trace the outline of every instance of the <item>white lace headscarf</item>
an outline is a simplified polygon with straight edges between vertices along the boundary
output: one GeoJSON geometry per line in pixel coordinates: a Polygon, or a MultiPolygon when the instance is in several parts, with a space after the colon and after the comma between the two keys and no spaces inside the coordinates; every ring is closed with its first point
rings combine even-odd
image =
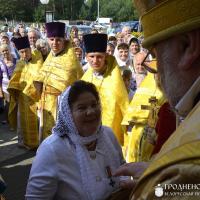
{"type": "Polygon", "coordinates": [[[128,56],[126,60],[127,61],[122,61],[120,58],[119,53],[119,51],[116,46],[114,53],[114,55],[116,59],[119,66],[119,67],[126,66],[130,65],[131,60],[130,59],[130,52],[129,50],[128,56]]]}
{"type": "Polygon", "coordinates": [[[66,135],[69,140],[69,141],[75,148],[76,155],[80,170],[81,177],[84,191],[86,192],[88,199],[89,200],[93,200],[97,198],[94,187],[96,182],[96,181],[94,172],[90,166],[88,160],[88,151],[85,145],[93,141],[98,140],[97,145],[101,145],[102,149],[106,151],[107,158],[105,159],[109,159],[110,165],[113,166],[120,165],[119,160],[120,159],[116,159],[116,154],[114,155],[113,156],[112,152],[117,151],[114,149],[113,151],[114,146],[108,142],[110,141],[102,129],[101,125],[100,123],[99,127],[96,132],[92,135],[87,137],[82,137],[80,136],[76,127],[73,120],[69,104],[69,95],[71,87],[68,87],[66,91],[64,92],[60,98],[58,117],[56,124],[52,131],[53,134],[57,134],[60,136],[64,136],[66,135]],[[108,147],[110,148],[111,152],[109,151],[108,147]]]}

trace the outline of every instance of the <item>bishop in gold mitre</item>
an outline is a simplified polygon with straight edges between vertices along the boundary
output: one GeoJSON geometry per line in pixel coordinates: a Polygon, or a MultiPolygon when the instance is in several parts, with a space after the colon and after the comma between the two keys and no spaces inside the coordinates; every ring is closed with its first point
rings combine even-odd
{"type": "Polygon", "coordinates": [[[170,104],[176,113],[180,122],[175,131],[164,144],[156,156],[148,163],[132,163],[121,167],[112,175],[123,175],[128,174],[132,176],[135,185],[130,196],[130,200],[147,200],[160,199],[165,200],[170,199],[193,199],[191,200],[199,199],[199,196],[195,195],[200,178],[200,124],[200,47],[200,4],[198,0],[134,0],[135,5],[139,13],[144,32],[144,37],[143,46],[153,51],[156,56],[158,63],[158,69],[161,79],[161,84],[165,94],[170,104]],[[183,186],[184,190],[180,190],[166,187],[170,185],[177,184],[183,186]],[[163,189],[158,192],[159,188],[163,189]],[[186,185],[190,185],[189,189],[186,185]]]}

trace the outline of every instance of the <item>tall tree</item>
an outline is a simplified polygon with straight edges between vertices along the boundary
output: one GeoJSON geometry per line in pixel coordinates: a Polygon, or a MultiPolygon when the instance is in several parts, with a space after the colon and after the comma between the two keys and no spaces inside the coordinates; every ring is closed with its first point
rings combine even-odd
{"type": "Polygon", "coordinates": [[[15,14],[14,14],[16,10],[17,4],[17,0],[13,0],[11,4],[11,0],[1,0],[0,7],[0,17],[3,18],[8,18],[6,19],[11,20],[15,18],[15,14]]]}
{"type": "MultiPolygon", "coordinates": [[[[97,16],[97,4],[98,0],[49,0],[48,6],[47,4],[45,9],[49,10],[54,11],[55,18],[56,20],[61,19],[70,19],[75,20],[79,19],[96,20],[97,16]]],[[[0,18],[4,19],[7,18],[8,20],[27,21],[31,22],[32,21],[44,21],[45,17],[44,18],[45,6],[40,3],[40,0],[0,0],[0,18]]],[[[132,0],[125,0],[127,1],[121,0],[99,0],[100,6],[100,17],[112,17],[116,21],[120,21],[133,20],[137,18],[137,13],[135,13],[135,9],[133,7],[132,0]]]]}
{"type": "Polygon", "coordinates": [[[29,13],[32,13],[32,7],[30,6],[30,2],[25,0],[1,0],[0,7],[0,17],[3,18],[7,18],[9,20],[16,20],[21,21],[19,20],[28,21],[32,21],[33,19],[32,14],[29,13]]]}
{"type": "MultiPolygon", "coordinates": [[[[99,0],[100,17],[112,17],[114,21],[121,21],[134,20],[138,18],[134,8],[133,5],[132,0],[125,0],[127,1],[121,0],[99,0]]],[[[84,17],[87,19],[92,20],[96,20],[97,16],[97,0],[87,0],[83,6],[82,7],[80,13],[80,17],[84,17]]]]}
{"type": "Polygon", "coordinates": [[[33,16],[35,22],[45,22],[45,5],[41,5],[41,4],[37,6],[34,11],[33,16]]]}
{"type": "Polygon", "coordinates": [[[83,6],[82,6],[79,16],[82,18],[86,17],[84,18],[88,20],[93,20],[93,21],[97,19],[97,0],[88,0],[88,2],[87,0],[83,6]]]}
{"type": "Polygon", "coordinates": [[[133,20],[137,18],[137,16],[135,16],[134,9],[133,5],[132,0],[125,0],[127,1],[121,0],[110,0],[109,2],[106,0],[101,0],[100,9],[100,17],[112,17],[114,21],[122,21],[133,20]]]}

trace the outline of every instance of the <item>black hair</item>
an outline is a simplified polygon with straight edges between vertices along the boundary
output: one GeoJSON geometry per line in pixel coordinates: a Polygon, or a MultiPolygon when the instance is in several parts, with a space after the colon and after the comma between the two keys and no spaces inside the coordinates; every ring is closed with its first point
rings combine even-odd
{"type": "Polygon", "coordinates": [[[114,44],[113,44],[109,42],[108,41],[107,46],[108,46],[112,47],[114,50],[115,48],[114,44]]]}
{"type": "Polygon", "coordinates": [[[129,47],[131,44],[132,43],[137,43],[139,46],[139,40],[137,38],[133,37],[134,38],[131,38],[129,42],[129,47]]]}
{"type": "Polygon", "coordinates": [[[117,41],[117,38],[114,36],[109,36],[108,41],[117,41]]]}
{"type": "Polygon", "coordinates": [[[129,48],[128,44],[124,43],[120,43],[117,47],[118,51],[120,49],[129,49],[129,48]]]}
{"type": "Polygon", "coordinates": [[[124,71],[123,69],[122,76],[122,77],[127,78],[131,76],[132,76],[132,74],[131,70],[127,69],[125,69],[124,71]]]}
{"type": "Polygon", "coordinates": [[[91,31],[92,34],[92,32],[97,34],[98,33],[100,32],[96,29],[94,27],[91,31]]]}
{"type": "Polygon", "coordinates": [[[81,80],[77,80],[79,81],[75,81],[71,86],[71,88],[69,94],[69,106],[71,107],[73,103],[77,100],[80,95],[81,94],[87,92],[88,92],[94,95],[97,101],[99,102],[100,98],[99,99],[99,95],[96,88],[94,84],[81,80]]]}
{"type": "Polygon", "coordinates": [[[73,25],[73,27],[72,25],[70,31],[71,33],[73,29],[74,30],[78,31],[78,27],[73,25]]]}

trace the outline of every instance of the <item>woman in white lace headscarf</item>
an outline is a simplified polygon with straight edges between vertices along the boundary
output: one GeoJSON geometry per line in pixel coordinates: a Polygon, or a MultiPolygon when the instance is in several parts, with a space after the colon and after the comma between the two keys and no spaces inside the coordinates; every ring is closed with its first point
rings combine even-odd
{"type": "Polygon", "coordinates": [[[94,85],[83,81],[77,81],[63,93],[60,99],[60,104],[59,108],[58,119],[55,126],[52,131],[54,133],[44,141],[39,148],[31,170],[26,193],[26,199],[31,200],[45,200],[49,199],[62,200],[102,200],[106,198],[119,187],[119,179],[112,177],[112,172],[120,166],[124,162],[121,149],[111,129],[101,125],[101,109],[99,96],[94,85]]]}

